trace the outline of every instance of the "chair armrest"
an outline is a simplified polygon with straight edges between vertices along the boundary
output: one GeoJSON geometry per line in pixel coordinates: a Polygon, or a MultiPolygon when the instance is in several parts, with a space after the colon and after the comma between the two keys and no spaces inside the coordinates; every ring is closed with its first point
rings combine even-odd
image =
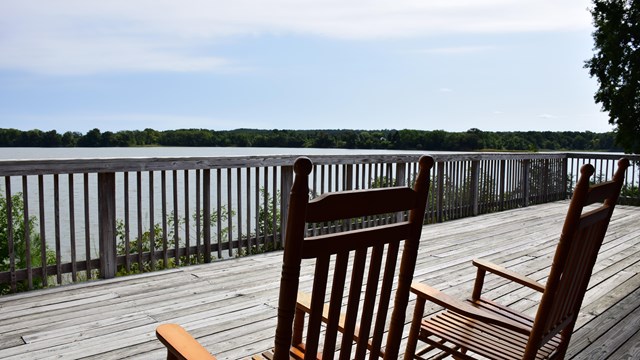
{"type": "Polygon", "coordinates": [[[462,315],[479,321],[498,325],[528,336],[531,329],[525,325],[504,317],[499,317],[475,307],[468,302],[462,301],[448,295],[430,286],[417,282],[413,282],[411,286],[411,291],[421,298],[428,300],[449,310],[462,315]]]}
{"type": "Polygon", "coordinates": [[[516,272],[482,259],[475,259],[471,262],[478,268],[495,274],[515,282],[519,284],[541,292],[545,292],[545,286],[530,278],[516,272]]]}
{"type": "Polygon", "coordinates": [[[212,355],[201,345],[183,328],[176,324],[162,324],[156,328],[156,337],[166,346],[168,353],[167,359],[187,360],[188,359],[207,360],[205,359],[216,360],[216,358],[212,355]]]}

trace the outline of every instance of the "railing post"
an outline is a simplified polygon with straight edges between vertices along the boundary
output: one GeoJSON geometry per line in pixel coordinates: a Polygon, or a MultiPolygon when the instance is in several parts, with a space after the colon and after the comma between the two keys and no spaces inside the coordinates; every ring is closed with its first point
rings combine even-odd
{"type": "Polygon", "coordinates": [[[406,163],[397,163],[396,166],[396,186],[406,186],[406,163]]]}
{"type": "Polygon", "coordinates": [[[353,164],[348,164],[344,166],[344,174],[342,174],[343,178],[342,182],[343,182],[345,191],[346,190],[353,190],[353,164]]]}
{"type": "Polygon", "coordinates": [[[479,177],[480,177],[479,170],[480,160],[473,160],[471,168],[471,182],[470,187],[471,185],[470,193],[471,197],[472,215],[477,217],[479,210],[479,200],[480,196],[479,177]]]}
{"type": "Polygon", "coordinates": [[[116,262],[116,241],[115,237],[116,221],[115,212],[116,214],[115,193],[115,173],[98,173],[98,200],[99,222],[99,242],[100,264],[100,277],[107,279],[115,277],[117,265],[116,262]]]}
{"type": "MultiPolygon", "coordinates": [[[[404,163],[396,163],[396,186],[405,186],[406,184],[406,163],[402,162],[404,163]]],[[[401,213],[397,213],[395,221],[399,222],[403,220],[403,216],[405,216],[401,213]]]]}
{"type": "Polygon", "coordinates": [[[443,222],[443,214],[444,192],[444,176],[445,162],[437,162],[437,188],[436,211],[436,222],[443,222]]]}
{"type": "Polygon", "coordinates": [[[284,248],[284,242],[286,238],[286,224],[288,211],[290,200],[290,193],[293,183],[294,172],[293,171],[293,166],[290,165],[286,166],[281,166],[281,187],[280,194],[281,198],[280,201],[281,207],[280,212],[281,212],[280,216],[281,222],[280,226],[281,230],[281,244],[284,248]]]}
{"type": "Polygon", "coordinates": [[[522,189],[523,187],[523,206],[526,207],[529,205],[530,187],[530,159],[524,159],[522,164],[523,168],[522,189]]]}
{"type": "Polygon", "coordinates": [[[211,253],[212,249],[211,244],[211,169],[203,169],[203,187],[202,191],[203,197],[203,234],[204,256],[204,263],[211,263],[211,253]]]}

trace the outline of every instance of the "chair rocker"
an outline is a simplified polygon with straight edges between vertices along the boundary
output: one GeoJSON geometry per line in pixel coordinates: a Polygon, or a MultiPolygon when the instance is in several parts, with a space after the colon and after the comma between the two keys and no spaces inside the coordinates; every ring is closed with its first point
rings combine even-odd
{"type": "Polygon", "coordinates": [[[442,356],[451,355],[457,359],[487,358],[492,359],[562,359],[565,355],[596,259],[624,181],[625,171],[629,164],[628,159],[620,159],[613,180],[590,186],[589,179],[596,171],[589,163],[581,168],[581,175],[572,197],[546,285],[541,284],[527,277],[483,260],[474,260],[473,265],[477,266],[477,275],[471,298],[466,301],[460,301],[424,284],[412,283],[412,291],[418,296],[410,331],[405,359],[420,359],[427,351],[440,350],[442,356]],[[481,296],[485,275],[487,271],[543,293],[534,319],[481,296]],[[445,309],[428,319],[423,319],[426,299],[445,309]],[[418,340],[427,344],[426,348],[416,353],[418,340]],[[585,207],[597,202],[605,202],[598,206],[585,207]]]}
{"type": "MultiPolygon", "coordinates": [[[[419,172],[413,189],[406,186],[326,193],[310,201],[308,183],[313,164],[306,158],[299,158],[294,165],[295,178],[291,191],[288,211],[274,348],[270,351],[255,355],[251,359],[364,359],[367,354],[372,358],[397,359],[401,340],[427,200],[430,172],[433,162],[432,157],[424,156],[419,159],[419,172]],[[315,266],[312,284],[299,278],[303,261],[315,266]],[[393,298],[393,310],[389,320],[388,312],[393,298]],[[399,259],[399,275],[395,276],[399,259]],[[400,244],[403,240],[404,245],[401,251],[400,244]],[[303,294],[302,289],[311,291],[303,294]],[[386,336],[386,346],[382,346],[386,336]]],[[[157,338],[168,348],[168,359],[216,359],[181,327],[175,324],[163,324],[156,329],[157,338]]]]}

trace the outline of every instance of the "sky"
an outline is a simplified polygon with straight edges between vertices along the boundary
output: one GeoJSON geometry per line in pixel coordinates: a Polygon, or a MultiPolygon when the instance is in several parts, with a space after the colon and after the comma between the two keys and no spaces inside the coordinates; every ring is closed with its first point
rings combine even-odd
{"type": "Polygon", "coordinates": [[[155,129],[164,130],[194,128],[220,130],[243,128],[268,129],[402,129],[464,131],[474,127],[486,131],[611,131],[607,116],[592,99],[598,83],[590,78],[583,62],[593,55],[592,26],[589,0],[214,0],[0,0],[0,128],[31,129],[86,132],[94,128],[107,131],[155,129]]]}

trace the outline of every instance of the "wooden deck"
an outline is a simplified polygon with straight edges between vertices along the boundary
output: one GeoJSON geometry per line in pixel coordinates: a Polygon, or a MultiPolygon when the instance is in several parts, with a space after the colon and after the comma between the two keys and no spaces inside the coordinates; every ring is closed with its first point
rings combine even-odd
{"type": "MultiPolygon", "coordinates": [[[[67,286],[2,297],[0,301],[0,358],[44,359],[113,358],[162,359],[166,355],[153,332],[158,323],[179,322],[221,359],[236,358],[271,347],[274,330],[280,269],[281,251],[267,254],[141,275],[67,286]]],[[[461,298],[469,294],[476,271],[470,264],[471,258],[482,257],[500,263],[544,282],[568,202],[560,202],[425,226],[415,278],[461,298]]],[[[595,269],[569,350],[569,357],[584,359],[640,359],[640,208],[618,206],[616,210],[595,269]]],[[[495,278],[488,278],[485,295],[533,314],[539,296],[530,291],[495,278]]],[[[302,269],[305,280],[311,279],[310,269],[302,269]]]]}

